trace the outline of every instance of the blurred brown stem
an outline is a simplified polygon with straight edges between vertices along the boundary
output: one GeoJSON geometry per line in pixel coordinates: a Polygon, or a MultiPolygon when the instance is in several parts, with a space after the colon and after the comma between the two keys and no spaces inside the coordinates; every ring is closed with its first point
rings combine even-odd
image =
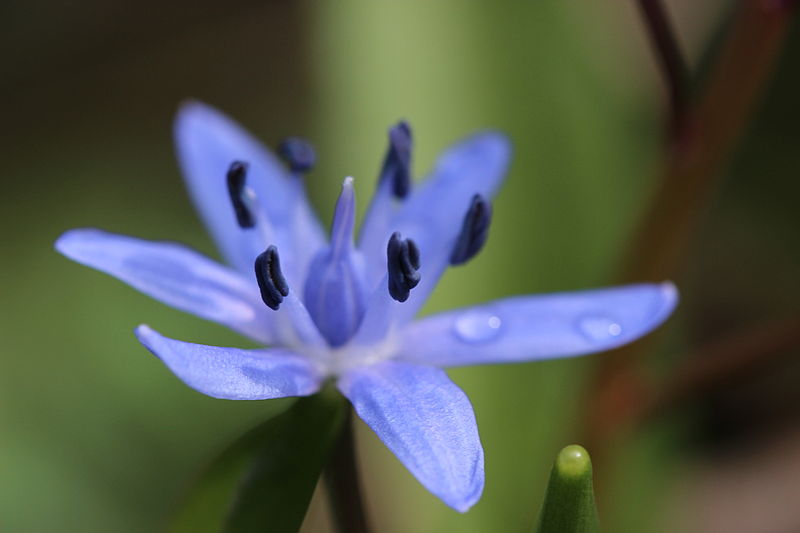
{"type": "Polygon", "coordinates": [[[661,0],[637,0],[651,44],[653,48],[668,91],[671,121],[671,135],[679,135],[688,101],[688,70],[680,50],[675,33],[672,28],[661,0]]]}
{"type": "Polygon", "coordinates": [[[673,376],[662,385],[649,401],[643,403],[641,418],[646,419],[658,414],[680,408],[712,392],[748,379],[762,372],[794,349],[800,348],[800,315],[791,318],[754,325],[706,345],[684,359],[684,363],[675,370],[673,376]]]}
{"type": "MultiPolygon", "coordinates": [[[[639,227],[622,270],[624,281],[660,281],[677,275],[688,239],[713,190],[769,79],[785,39],[790,20],[791,7],[775,0],[743,0],[738,7],[732,27],[699,98],[687,107],[680,133],[668,145],[653,201],[639,227]]],[[[586,433],[584,440],[597,462],[604,455],[617,432],[630,423],[647,393],[639,366],[646,343],[639,342],[601,358],[585,404],[586,433]]]]}
{"type": "Polygon", "coordinates": [[[739,138],[746,126],[772,72],[786,35],[790,19],[788,8],[782,8],[772,0],[744,0],[723,49],[697,102],[688,108],[684,132],[667,148],[666,161],[658,183],[658,190],[637,234],[624,268],[623,277],[628,280],[662,280],[676,274],[686,242],[696,221],[739,138]]]}

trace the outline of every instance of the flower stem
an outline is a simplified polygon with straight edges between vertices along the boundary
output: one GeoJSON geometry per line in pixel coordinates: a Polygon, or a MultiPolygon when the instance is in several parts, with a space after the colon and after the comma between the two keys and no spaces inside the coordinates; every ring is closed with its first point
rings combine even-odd
{"type": "MultiPolygon", "coordinates": [[[[659,281],[673,278],[679,273],[687,246],[696,225],[709,201],[742,134],[762,97],[781,52],[789,30],[795,4],[771,0],[741,0],[735,12],[733,22],[707,81],[684,112],[681,134],[665,145],[664,162],[653,201],[635,236],[627,258],[624,262],[622,280],[627,281],[659,281]]],[[[648,346],[644,340],[601,358],[585,401],[586,433],[582,441],[592,452],[595,464],[600,465],[618,437],[630,428],[641,411],[638,407],[648,392],[641,366],[641,359],[648,346]]]]}
{"type": "Polygon", "coordinates": [[[672,135],[678,135],[682,126],[688,103],[688,70],[680,50],[677,39],[661,0],[639,0],[638,3],[651,44],[654,48],[661,71],[668,90],[671,115],[671,122],[670,127],[672,135]]]}
{"type": "Polygon", "coordinates": [[[672,278],[680,268],[687,242],[693,234],[693,229],[723,173],[740,137],[761,100],[781,52],[790,26],[792,9],[780,7],[774,0],[744,0],[739,5],[724,45],[712,68],[709,78],[686,113],[683,135],[665,146],[664,165],[659,177],[655,196],[634,238],[630,253],[623,266],[623,278],[628,281],[659,281],[672,278]]]}
{"type": "Polygon", "coordinates": [[[649,401],[642,402],[640,419],[644,421],[658,415],[689,405],[694,401],[752,379],[778,367],[780,363],[790,358],[794,350],[800,348],[800,314],[792,317],[738,327],[735,332],[710,342],[683,358],[684,362],[678,365],[673,374],[652,396],[649,401]]]}
{"type": "Polygon", "coordinates": [[[371,531],[368,524],[359,480],[352,420],[352,409],[348,409],[339,439],[334,447],[330,461],[325,472],[325,479],[335,530],[339,533],[367,533],[371,531]]]}

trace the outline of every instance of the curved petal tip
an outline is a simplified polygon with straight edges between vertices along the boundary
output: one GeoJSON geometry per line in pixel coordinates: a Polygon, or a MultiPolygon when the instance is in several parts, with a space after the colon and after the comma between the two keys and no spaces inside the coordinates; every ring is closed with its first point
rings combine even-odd
{"type": "Polygon", "coordinates": [[[466,513],[479,501],[482,495],[484,486],[482,478],[480,484],[474,488],[471,492],[458,498],[452,496],[444,501],[448,506],[461,513],[466,513]]]}
{"type": "Polygon", "coordinates": [[[661,320],[666,320],[670,315],[678,304],[680,299],[677,287],[672,281],[667,280],[661,283],[660,286],[662,297],[662,306],[658,315],[662,317],[661,320]]]}
{"type": "Polygon", "coordinates": [[[145,324],[141,324],[134,328],[134,333],[137,338],[141,343],[146,345],[146,340],[152,336],[157,334],[151,327],[145,324]]]}
{"type": "Polygon", "coordinates": [[[176,115],[178,118],[183,117],[187,117],[201,113],[210,112],[216,114],[220,114],[217,110],[211,106],[199,100],[192,98],[187,98],[179,103],[176,115]]]}
{"type": "Polygon", "coordinates": [[[491,154],[496,158],[510,161],[513,151],[513,144],[509,136],[499,131],[493,130],[487,130],[476,133],[468,140],[476,150],[480,150],[486,154],[491,154]]]}
{"type": "Polygon", "coordinates": [[[79,228],[66,231],[59,236],[54,243],[54,247],[56,251],[69,258],[75,260],[78,255],[79,250],[76,249],[75,245],[83,241],[83,237],[100,233],[100,231],[92,228],[79,228]]]}
{"type": "Polygon", "coordinates": [[[174,122],[174,129],[175,135],[186,134],[190,133],[192,128],[200,128],[204,131],[214,131],[218,133],[225,131],[220,128],[233,128],[237,127],[233,121],[226,115],[216,108],[198,100],[192,99],[187,99],[180,103],[176,112],[174,122]]]}

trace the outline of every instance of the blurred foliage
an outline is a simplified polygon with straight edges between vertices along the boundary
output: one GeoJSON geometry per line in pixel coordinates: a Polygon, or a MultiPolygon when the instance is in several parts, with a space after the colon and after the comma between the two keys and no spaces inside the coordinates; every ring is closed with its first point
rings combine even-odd
{"type": "Polygon", "coordinates": [[[208,466],[202,476],[193,484],[187,499],[170,528],[170,533],[263,533],[266,524],[271,533],[294,533],[301,527],[318,480],[328,461],[346,418],[347,401],[332,387],[327,387],[321,393],[299,399],[286,411],[267,420],[234,442],[208,466]]]}
{"type": "MultiPolygon", "coordinates": [[[[56,256],[51,243],[64,229],[90,225],[147,238],[178,240],[216,256],[184,193],[172,154],[170,127],[177,102],[197,96],[233,115],[271,145],[286,135],[305,135],[317,144],[320,162],[308,185],[326,222],[343,176],[355,175],[362,213],[383,156],[386,128],[400,117],[410,120],[415,132],[414,172],[421,178],[441,148],[477,128],[506,130],[515,143],[516,155],[507,184],[496,201],[495,220],[486,250],[466,267],[450,269],[426,313],[523,292],[576,289],[608,283],[653,182],[660,138],[659,89],[635,16],[624,6],[606,9],[588,2],[427,2],[381,3],[359,0],[331,3],[103,3],[89,0],[68,4],[42,0],[0,5],[1,142],[4,192],[0,199],[3,235],[0,391],[0,531],[151,532],[164,525],[197,469],[234,437],[287,406],[288,402],[225,402],[201,396],[181,384],[135,341],[131,329],[145,321],[171,337],[213,344],[247,346],[247,342],[220,327],[167,308],[102,275],[56,256]]],[[[790,66],[800,47],[796,27],[773,88],[703,226],[698,229],[682,286],[683,303],[659,352],[663,357],[754,317],[796,310],[800,261],[796,240],[798,224],[798,72],[790,66]]],[[[370,510],[379,531],[526,531],[535,520],[531,502],[540,501],[551,459],[575,434],[577,404],[591,358],[515,366],[459,369],[451,373],[473,401],[486,453],[486,492],[481,502],[465,516],[455,513],[425,491],[362,424],[359,434],[370,510]]],[[[611,479],[604,522],[607,531],[656,531],[660,496],[667,485],[685,421],[666,420],[652,426],[629,445],[630,463],[618,473],[595,472],[611,479]],[[624,517],[614,506],[634,499],[645,512],[624,517]]],[[[702,42],[711,28],[695,26],[692,42],[702,42]]]]}

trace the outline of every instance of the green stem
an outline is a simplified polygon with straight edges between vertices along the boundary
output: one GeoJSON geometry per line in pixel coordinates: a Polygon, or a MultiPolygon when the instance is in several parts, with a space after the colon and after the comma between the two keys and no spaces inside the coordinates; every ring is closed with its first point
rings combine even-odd
{"type": "Polygon", "coordinates": [[[330,461],[325,472],[325,480],[335,528],[340,533],[370,533],[359,479],[352,420],[352,410],[349,409],[338,441],[334,447],[330,461]]]}

